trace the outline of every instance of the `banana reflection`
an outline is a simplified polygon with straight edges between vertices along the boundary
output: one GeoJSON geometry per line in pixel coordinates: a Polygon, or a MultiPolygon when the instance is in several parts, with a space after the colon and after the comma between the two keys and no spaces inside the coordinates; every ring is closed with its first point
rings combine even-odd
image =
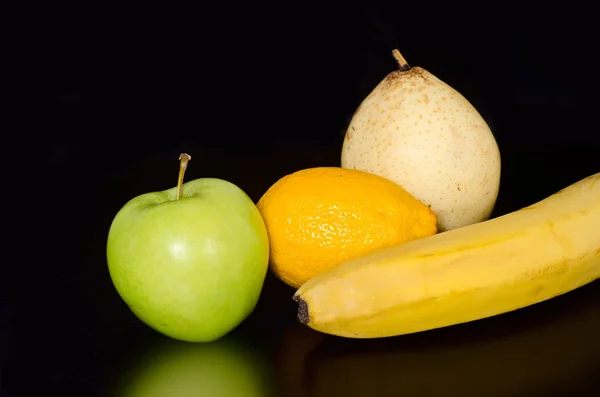
{"type": "Polygon", "coordinates": [[[190,396],[249,397],[272,397],[272,382],[269,378],[269,372],[265,361],[257,352],[228,337],[212,343],[202,344],[193,344],[169,340],[140,358],[121,384],[117,395],[123,397],[186,397],[190,396]]]}
{"type": "Polygon", "coordinates": [[[474,396],[543,396],[570,391],[568,394],[578,395],[577,390],[588,387],[600,367],[600,284],[593,284],[575,298],[547,308],[555,313],[530,312],[533,319],[528,319],[527,328],[504,331],[492,338],[473,337],[469,340],[446,340],[439,343],[444,334],[438,333],[438,343],[431,343],[434,333],[415,335],[411,338],[394,338],[385,342],[353,341],[330,338],[307,355],[305,366],[307,391],[303,395],[315,397],[338,395],[351,396],[447,395],[474,396]]]}

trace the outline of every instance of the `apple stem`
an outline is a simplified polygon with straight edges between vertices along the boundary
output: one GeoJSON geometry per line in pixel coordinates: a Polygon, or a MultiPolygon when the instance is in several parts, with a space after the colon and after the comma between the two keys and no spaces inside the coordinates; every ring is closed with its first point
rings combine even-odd
{"type": "Polygon", "coordinates": [[[392,49],[392,54],[399,66],[399,70],[402,71],[407,71],[411,69],[411,67],[403,56],[398,49],[392,49]]]}
{"type": "Polygon", "coordinates": [[[181,153],[179,157],[180,163],[180,164],[177,187],[177,195],[176,197],[179,201],[182,197],[182,186],[184,178],[185,171],[186,171],[189,160],[191,160],[191,156],[189,154],[185,153],[181,153]]]}

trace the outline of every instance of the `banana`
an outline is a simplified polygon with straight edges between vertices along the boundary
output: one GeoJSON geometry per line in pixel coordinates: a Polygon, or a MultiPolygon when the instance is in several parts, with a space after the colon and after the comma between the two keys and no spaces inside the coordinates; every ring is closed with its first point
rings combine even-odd
{"type": "Polygon", "coordinates": [[[350,338],[381,338],[430,330],[490,317],[535,304],[573,290],[600,278],[600,172],[579,181],[534,204],[511,213],[479,223],[378,250],[344,262],[334,268],[311,279],[297,290],[293,298],[298,303],[298,320],[319,332],[350,338]]]}

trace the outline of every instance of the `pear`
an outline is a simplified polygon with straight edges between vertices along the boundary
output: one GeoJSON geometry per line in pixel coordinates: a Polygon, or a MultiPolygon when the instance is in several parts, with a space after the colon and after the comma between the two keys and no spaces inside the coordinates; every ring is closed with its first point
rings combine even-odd
{"type": "Polygon", "coordinates": [[[439,232],[458,228],[489,219],[495,205],[500,185],[501,157],[494,135],[486,122],[476,109],[462,94],[423,68],[410,66],[398,50],[394,49],[392,53],[400,68],[391,72],[372,90],[355,111],[346,130],[341,156],[341,167],[374,173],[396,182],[422,202],[430,207],[437,217],[439,232]]]}

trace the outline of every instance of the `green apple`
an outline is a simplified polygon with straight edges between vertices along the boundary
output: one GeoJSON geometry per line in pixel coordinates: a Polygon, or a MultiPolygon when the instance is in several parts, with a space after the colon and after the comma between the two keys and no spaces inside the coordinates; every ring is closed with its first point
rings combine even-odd
{"type": "Polygon", "coordinates": [[[117,397],[157,397],[161,396],[178,397],[206,396],[227,397],[270,397],[276,395],[272,380],[273,375],[266,359],[256,349],[233,340],[228,336],[214,342],[206,344],[191,344],[170,340],[165,344],[149,351],[138,358],[128,370],[121,372],[115,389],[117,397]]]}
{"type": "Polygon", "coordinates": [[[214,178],[200,178],[183,184],[183,178],[190,156],[184,153],[180,157],[180,168],[177,186],[168,190],[143,194],[128,201],[116,215],[109,230],[107,245],[107,259],[110,276],[118,293],[134,314],[151,328],[171,338],[189,342],[211,342],[229,333],[248,317],[257,304],[268,269],[269,247],[267,232],[262,217],[252,200],[237,186],[227,181],[214,178]]]}

